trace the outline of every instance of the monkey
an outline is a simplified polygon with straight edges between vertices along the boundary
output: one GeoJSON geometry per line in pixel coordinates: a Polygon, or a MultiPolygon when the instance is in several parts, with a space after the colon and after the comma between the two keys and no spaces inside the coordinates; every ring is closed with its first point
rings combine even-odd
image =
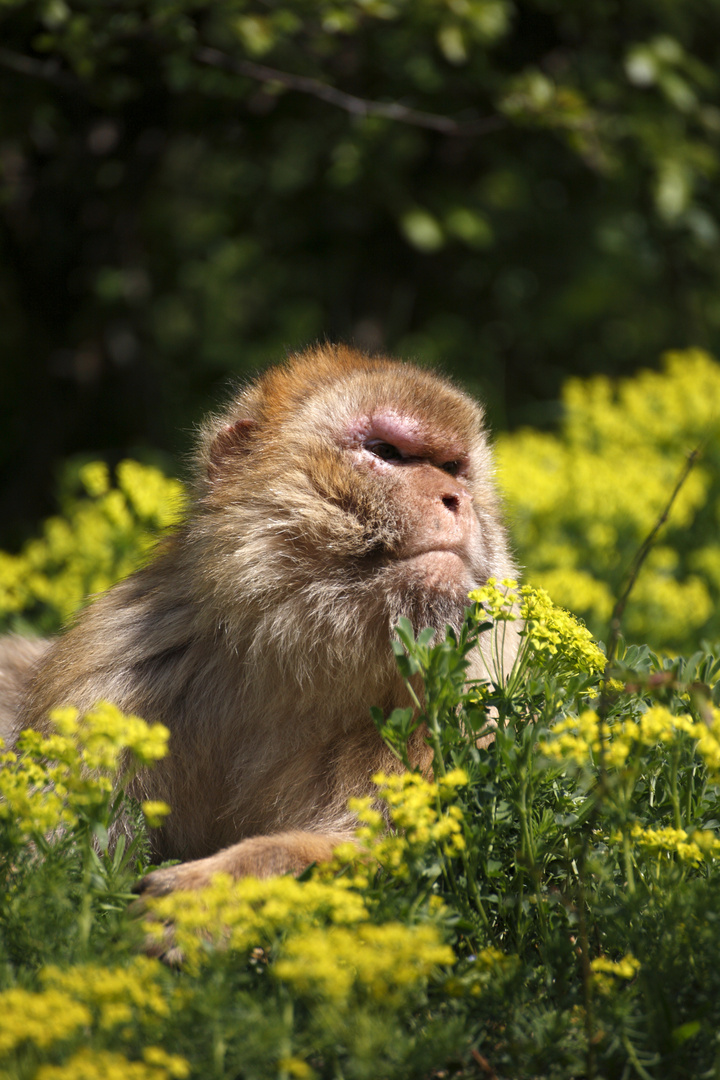
{"type": "MultiPolygon", "coordinates": [[[[405,615],[416,630],[460,628],[470,589],[515,573],[493,477],[493,461],[481,407],[444,376],[383,356],[370,356],[344,345],[320,344],[271,367],[235,395],[227,409],[205,422],[200,435],[187,518],[148,564],[94,600],[68,630],[48,647],[38,645],[24,693],[17,675],[10,689],[16,708],[15,728],[47,728],[50,709],[69,704],[88,711],[100,698],[171,729],[169,755],[133,777],[128,790],[136,799],[164,800],[173,809],[163,826],[150,832],[154,861],[181,859],[179,864],[150,871],[138,887],[148,895],[202,887],[220,870],[235,876],[299,873],[310,864],[329,860],[337,843],[352,837],[356,823],[347,800],[373,792],[372,775],[402,768],[380,738],[369,711],[374,704],[387,712],[410,701],[391,649],[393,627],[405,615]]],[[[412,766],[428,770],[433,756],[422,728],[416,729],[408,749],[412,766]]],[[[518,643],[511,623],[503,663],[510,666],[518,643]]],[[[467,676],[488,677],[480,650],[467,676]]]]}

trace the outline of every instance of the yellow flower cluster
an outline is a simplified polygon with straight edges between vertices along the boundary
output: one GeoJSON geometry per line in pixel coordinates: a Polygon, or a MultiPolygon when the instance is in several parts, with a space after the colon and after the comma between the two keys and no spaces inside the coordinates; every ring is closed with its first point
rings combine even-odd
{"type": "Polygon", "coordinates": [[[444,855],[450,856],[464,850],[465,844],[462,825],[463,818],[461,808],[451,803],[454,788],[467,784],[467,774],[461,769],[453,769],[433,783],[417,773],[407,772],[393,775],[377,774],[372,779],[378,787],[377,797],[350,799],[349,806],[361,823],[356,832],[357,844],[342,844],[335,849],[336,863],[355,864],[358,875],[353,881],[360,887],[365,880],[358,866],[369,859],[397,876],[407,875],[410,861],[431,846],[436,845],[444,855]],[[390,821],[397,831],[388,832],[384,816],[376,807],[377,798],[388,805],[390,821]]]}
{"type": "Polygon", "coordinates": [[[41,619],[48,628],[59,626],[80,607],[87,596],[104,590],[137,568],[154,545],[157,535],[178,521],[184,505],[183,487],[178,481],[165,477],[159,470],[131,461],[123,461],[116,469],[117,487],[112,487],[107,466],[101,462],[93,462],[80,469],[78,477],[87,497],[66,499],[62,517],[51,517],[45,524],[42,537],[28,542],[18,556],[0,552],[0,618],[22,613],[41,619]]]}
{"type": "Polygon", "coordinates": [[[634,979],[641,967],[640,963],[632,954],[627,954],[618,961],[613,961],[605,957],[598,957],[590,962],[594,983],[597,989],[604,994],[609,994],[616,988],[615,979],[630,980],[634,979]]]}
{"type": "MultiPolygon", "coordinates": [[[[73,746],[78,745],[84,763],[88,768],[105,770],[113,772],[117,770],[120,756],[125,749],[129,750],[140,764],[150,764],[166,756],[170,731],[160,723],[149,724],[137,716],[123,713],[117,706],[109,702],[100,702],[90,711],[82,716],[75,707],[64,707],[53,711],[49,716],[61,737],[71,740],[73,746]]],[[[51,755],[53,747],[52,736],[45,751],[51,755]]]]}
{"type": "Polygon", "coordinates": [[[541,742],[540,748],[545,755],[553,759],[571,761],[582,766],[598,761],[602,747],[606,768],[621,768],[631,755],[662,742],[667,743],[686,735],[695,741],[697,750],[709,771],[716,776],[720,773],[720,710],[713,707],[711,723],[696,722],[688,714],[674,715],[664,706],[657,705],[651,707],[637,719],[627,718],[604,725],[603,731],[596,711],[588,710],[577,717],[568,717],[554,726],[548,739],[541,742]]]}
{"type": "MultiPolygon", "coordinates": [[[[410,927],[398,923],[370,924],[364,901],[346,879],[298,881],[289,877],[259,881],[251,878],[234,881],[227,875],[217,875],[209,887],[199,892],[180,893],[148,901],[152,920],[145,923],[149,935],[162,943],[167,921],[173,922],[174,941],[184,954],[186,967],[194,970],[216,945],[247,953],[258,946],[278,956],[270,969],[279,980],[291,984],[299,992],[345,1002],[353,992],[374,1000],[396,1002],[415,991],[437,965],[453,963],[453,951],[441,942],[436,928],[426,925],[410,927]]],[[[113,997],[109,1005],[119,1006],[113,997]]],[[[97,1001],[97,992],[89,998],[97,1001]]]]}
{"type": "MultiPolygon", "coordinates": [[[[120,1029],[121,1036],[132,1022],[144,1028],[150,1026],[154,1018],[165,1018],[170,1014],[171,1004],[158,986],[158,962],[139,956],[126,968],[86,964],[66,969],[50,966],[40,972],[41,989],[37,991],[13,988],[0,993],[0,1056],[6,1057],[27,1044],[44,1051],[92,1033],[120,1029]]],[[[154,1046],[147,1046],[142,1053],[143,1061],[131,1061],[120,1054],[104,1050],[81,1049],[73,1054],[61,1065],[43,1064],[34,1076],[52,1080],[182,1080],[189,1075],[190,1068],[185,1059],[154,1046]]]]}
{"type": "Polygon", "coordinates": [[[720,853],[720,841],[711,830],[696,830],[691,834],[683,829],[669,827],[656,829],[643,828],[637,823],[631,831],[631,837],[636,844],[653,852],[665,852],[677,854],[681,860],[698,864],[708,857],[717,857],[720,853]]]}
{"type": "Polygon", "coordinates": [[[336,851],[336,865],[349,863],[360,872],[301,881],[288,877],[260,880],[249,878],[234,881],[227,875],[217,874],[208,888],[195,892],[182,892],[147,901],[150,917],[145,926],[149,937],[163,944],[168,923],[172,924],[174,944],[183,952],[186,967],[196,970],[218,947],[248,953],[258,947],[273,957],[271,972],[300,993],[346,1003],[352,993],[373,1001],[399,1002],[422,986],[435,966],[453,962],[453,952],[440,941],[437,929],[428,925],[410,927],[397,923],[371,924],[366,903],[358,889],[368,880],[362,869],[363,859],[382,864],[395,873],[403,873],[411,854],[434,843],[446,852],[458,851],[464,843],[460,810],[448,804],[456,787],[467,783],[466,773],[456,768],[434,783],[412,772],[394,776],[379,774],[373,778],[400,834],[388,834],[386,820],[369,799],[356,800],[353,805],[362,823],[358,830],[358,844],[341,845],[336,851]]]}
{"type": "Polygon", "coordinates": [[[505,579],[499,583],[491,577],[484,587],[474,590],[469,595],[470,600],[480,605],[496,625],[505,621],[520,618],[525,622],[522,634],[536,661],[547,666],[557,657],[573,671],[595,673],[603,672],[605,665],[605,657],[587,628],[569,612],[554,605],[546,590],[527,585],[519,586],[515,580],[505,579]]]}
{"type": "Polygon", "coordinates": [[[91,1017],[88,1008],[60,990],[48,989],[39,993],[19,988],[12,988],[0,993],[0,1056],[7,1055],[26,1042],[44,1049],[71,1037],[80,1029],[90,1025],[91,1017]]]}
{"type": "Polygon", "coordinates": [[[720,365],[699,349],[666,355],[661,372],[644,372],[616,383],[603,376],[569,381],[564,388],[565,419],[558,434],[523,430],[498,438],[499,478],[508,500],[515,538],[530,579],[546,588],[556,602],[583,615],[598,635],[604,633],[616,589],[618,572],[626,567],[664,508],[689,450],[703,443],[709,465],[696,465],[676,499],[669,524],[673,554],[684,554],[683,567],[672,567],[662,553],[653,553],[643,568],[625,618],[626,631],[638,640],[678,646],[704,626],[718,608],[720,589],[720,545],[714,533],[690,528],[707,503],[720,507],[720,483],[711,462],[720,449],[716,404],[720,397],[720,365]]]}
{"type": "MultiPolygon", "coordinates": [[[[13,751],[0,752],[0,819],[6,828],[17,831],[21,837],[43,836],[65,825],[69,826],[77,822],[77,816],[67,802],[65,796],[67,788],[62,782],[58,788],[53,787],[53,775],[64,776],[65,770],[60,766],[46,765],[35,759],[34,751],[29,750],[21,758],[13,751]]],[[[107,778],[99,778],[94,789],[95,798],[103,798],[110,789],[107,778]]]]}
{"type": "Polygon", "coordinates": [[[525,633],[538,659],[548,659],[559,654],[576,670],[599,674],[605,669],[606,657],[599,648],[588,629],[569,612],[554,605],[546,591],[540,588],[522,586],[520,590],[522,601],[520,605],[521,614],[525,622],[525,633]]]}
{"type": "Polygon", "coordinates": [[[482,605],[484,611],[493,622],[512,621],[516,620],[519,616],[518,608],[519,598],[517,591],[518,583],[513,579],[503,579],[498,583],[496,578],[490,577],[485,586],[474,590],[469,593],[469,599],[475,603],[482,605]]]}
{"type": "Polygon", "coordinates": [[[449,803],[456,788],[467,785],[469,779],[463,769],[456,768],[438,778],[437,782],[429,781],[418,773],[408,772],[392,775],[376,774],[372,781],[378,786],[380,798],[388,804],[393,825],[402,830],[409,844],[425,847],[432,843],[451,853],[465,847],[462,832],[462,814],[458,807],[449,803]]]}
{"type": "Polygon", "coordinates": [[[49,965],[41,971],[41,981],[47,992],[59,992],[84,1006],[103,1031],[127,1024],[139,1016],[144,1024],[151,1016],[166,1017],[170,1012],[170,1006],[157,981],[158,968],[157,961],[144,957],[136,957],[128,967],[105,967],[87,963],[64,969],[49,965]]]}
{"type": "Polygon", "coordinates": [[[279,1072],[296,1080],[310,1080],[317,1075],[310,1065],[299,1057],[288,1057],[280,1058],[277,1063],[279,1072]]]}
{"type": "Polygon", "coordinates": [[[141,808],[146,821],[149,827],[154,828],[159,827],[167,816],[171,813],[171,808],[167,803],[157,800],[147,800],[141,803],[141,808]]]}
{"type": "Polygon", "coordinates": [[[183,485],[177,480],[166,476],[158,469],[141,464],[133,460],[128,459],[121,462],[116,469],[118,489],[123,494],[139,520],[150,524],[154,529],[163,530],[173,527],[179,522],[185,505],[185,493],[183,485]]]}
{"type": "Polygon", "coordinates": [[[80,1049],[62,1065],[43,1064],[35,1074],[35,1080],[183,1080],[190,1075],[190,1065],[185,1059],[156,1047],[148,1047],[143,1050],[143,1061],[131,1061],[120,1053],[103,1050],[80,1049]]]}
{"type": "Polygon", "coordinates": [[[270,948],[282,935],[305,932],[324,924],[354,924],[367,919],[367,910],[363,900],[346,879],[328,882],[313,880],[300,882],[290,876],[260,881],[249,877],[234,882],[228,875],[217,874],[208,888],[193,892],[181,892],[147,901],[151,919],[145,924],[149,937],[163,943],[166,923],[173,923],[174,942],[183,952],[187,966],[195,968],[214,945],[245,952],[254,947],[270,948]]]}
{"type": "MultiPolygon", "coordinates": [[[[0,819],[26,837],[44,836],[58,829],[75,825],[81,812],[103,805],[112,789],[114,777],[128,751],[137,763],[150,764],[167,753],[168,730],[161,724],[149,724],[137,717],[124,714],[113,704],[102,702],[84,716],[72,707],[57,709],[50,715],[57,733],[45,736],[34,730],[23,731],[18,740],[17,751],[0,752],[0,819]]],[[[155,821],[167,810],[163,803],[149,806],[155,821]]]]}
{"type": "Polygon", "coordinates": [[[344,1003],[353,992],[360,997],[396,1006],[422,986],[436,967],[454,962],[452,949],[440,941],[438,931],[430,925],[412,926],[391,922],[382,925],[362,924],[351,928],[338,926],[308,930],[293,936],[284,944],[281,956],[274,965],[274,973],[277,978],[291,985],[298,993],[330,999],[337,1003],[344,1003]]]}

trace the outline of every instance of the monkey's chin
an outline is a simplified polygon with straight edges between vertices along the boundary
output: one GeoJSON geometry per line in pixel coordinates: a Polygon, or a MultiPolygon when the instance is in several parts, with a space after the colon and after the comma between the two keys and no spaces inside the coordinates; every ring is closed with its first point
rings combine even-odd
{"type": "Polygon", "coordinates": [[[422,552],[402,560],[403,571],[407,576],[409,582],[415,583],[430,591],[454,596],[461,595],[465,597],[473,585],[473,578],[465,560],[456,551],[439,549],[422,552]]]}

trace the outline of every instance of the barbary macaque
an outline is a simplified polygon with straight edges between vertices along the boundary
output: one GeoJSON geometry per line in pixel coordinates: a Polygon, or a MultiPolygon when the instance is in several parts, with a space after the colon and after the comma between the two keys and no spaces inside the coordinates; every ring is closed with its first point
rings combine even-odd
{"type": "MultiPolygon", "coordinates": [[[[151,834],[156,859],[180,858],[184,863],[151,872],[142,883],[150,894],[202,886],[219,870],[235,876],[295,872],[330,857],[334,845],[352,836],[355,823],[347,799],[373,791],[372,775],[400,767],[377,733],[368,709],[375,704],[387,712],[409,701],[390,646],[393,627],[403,614],[419,629],[461,625],[469,589],[514,573],[493,482],[493,465],[480,407],[443,378],[406,363],[361,354],[348,347],[321,345],[270,369],[238,394],[223,414],[206,422],[197,458],[193,503],[183,526],[161,545],[154,561],[95,600],[67,632],[36,657],[23,694],[18,664],[4,680],[17,710],[15,728],[47,728],[49,710],[68,703],[87,711],[101,698],[171,729],[168,758],[133,778],[129,792],[139,799],[165,800],[173,809],[165,825],[151,834]]],[[[412,763],[429,768],[431,753],[420,728],[409,747],[412,763]]],[[[468,677],[485,674],[479,650],[468,677]]],[[[6,647],[6,668],[12,669],[16,643],[6,647]]],[[[516,647],[508,634],[505,662],[510,664],[516,647]]]]}

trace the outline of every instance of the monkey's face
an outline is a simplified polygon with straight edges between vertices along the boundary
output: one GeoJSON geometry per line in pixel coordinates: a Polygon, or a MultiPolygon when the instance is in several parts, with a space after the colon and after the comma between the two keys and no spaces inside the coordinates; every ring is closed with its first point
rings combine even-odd
{"type": "Polygon", "coordinates": [[[360,484],[367,490],[376,490],[377,517],[386,516],[385,542],[382,546],[385,566],[394,570],[399,583],[429,592],[453,594],[460,590],[465,596],[476,580],[472,569],[480,556],[480,530],[469,485],[469,457],[467,449],[456,436],[434,431],[425,420],[389,407],[351,419],[341,436],[341,449],[349,460],[360,484]]]}
{"type": "Polygon", "coordinates": [[[228,590],[230,567],[237,571],[237,602],[270,605],[291,597],[301,605],[304,596],[310,620],[319,621],[321,611],[346,612],[345,624],[385,623],[406,614],[417,627],[459,625],[469,591],[492,575],[503,577],[511,570],[491,477],[491,461],[479,406],[444,380],[412,366],[335,351],[326,365],[322,350],[284,368],[273,369],[241,397],[221,428],[213,431],[208,454],[211,488],[203,503],[212,513],[213,544],[228,543],[222,565],[223,589],[228,590]]]}
{"type": "Polygon", "coordinates": [[[495,562],[500,537],[502,560],[506,557],[489,471],[489,454],[478,407],[448,384],[424,372],[393,365],[392,371],[347,381],[343,394],[332,399],[323,394],[303,411],[302,428],[310,450],[306,472],[323,505],[327,533],[314,552],[322,551],[323,573],[332,573],[331,556],[335,551],[346,564],[339,571],[346,585],[351,575],[355,584],[353,593],[363,611],[371,612],[380,603],[387,619],[405,615],[419,628],[429,624],[441,630],[447,623],[460,624],[469,591],[498,571],[504,577],[508,568],[495,562]]]}

